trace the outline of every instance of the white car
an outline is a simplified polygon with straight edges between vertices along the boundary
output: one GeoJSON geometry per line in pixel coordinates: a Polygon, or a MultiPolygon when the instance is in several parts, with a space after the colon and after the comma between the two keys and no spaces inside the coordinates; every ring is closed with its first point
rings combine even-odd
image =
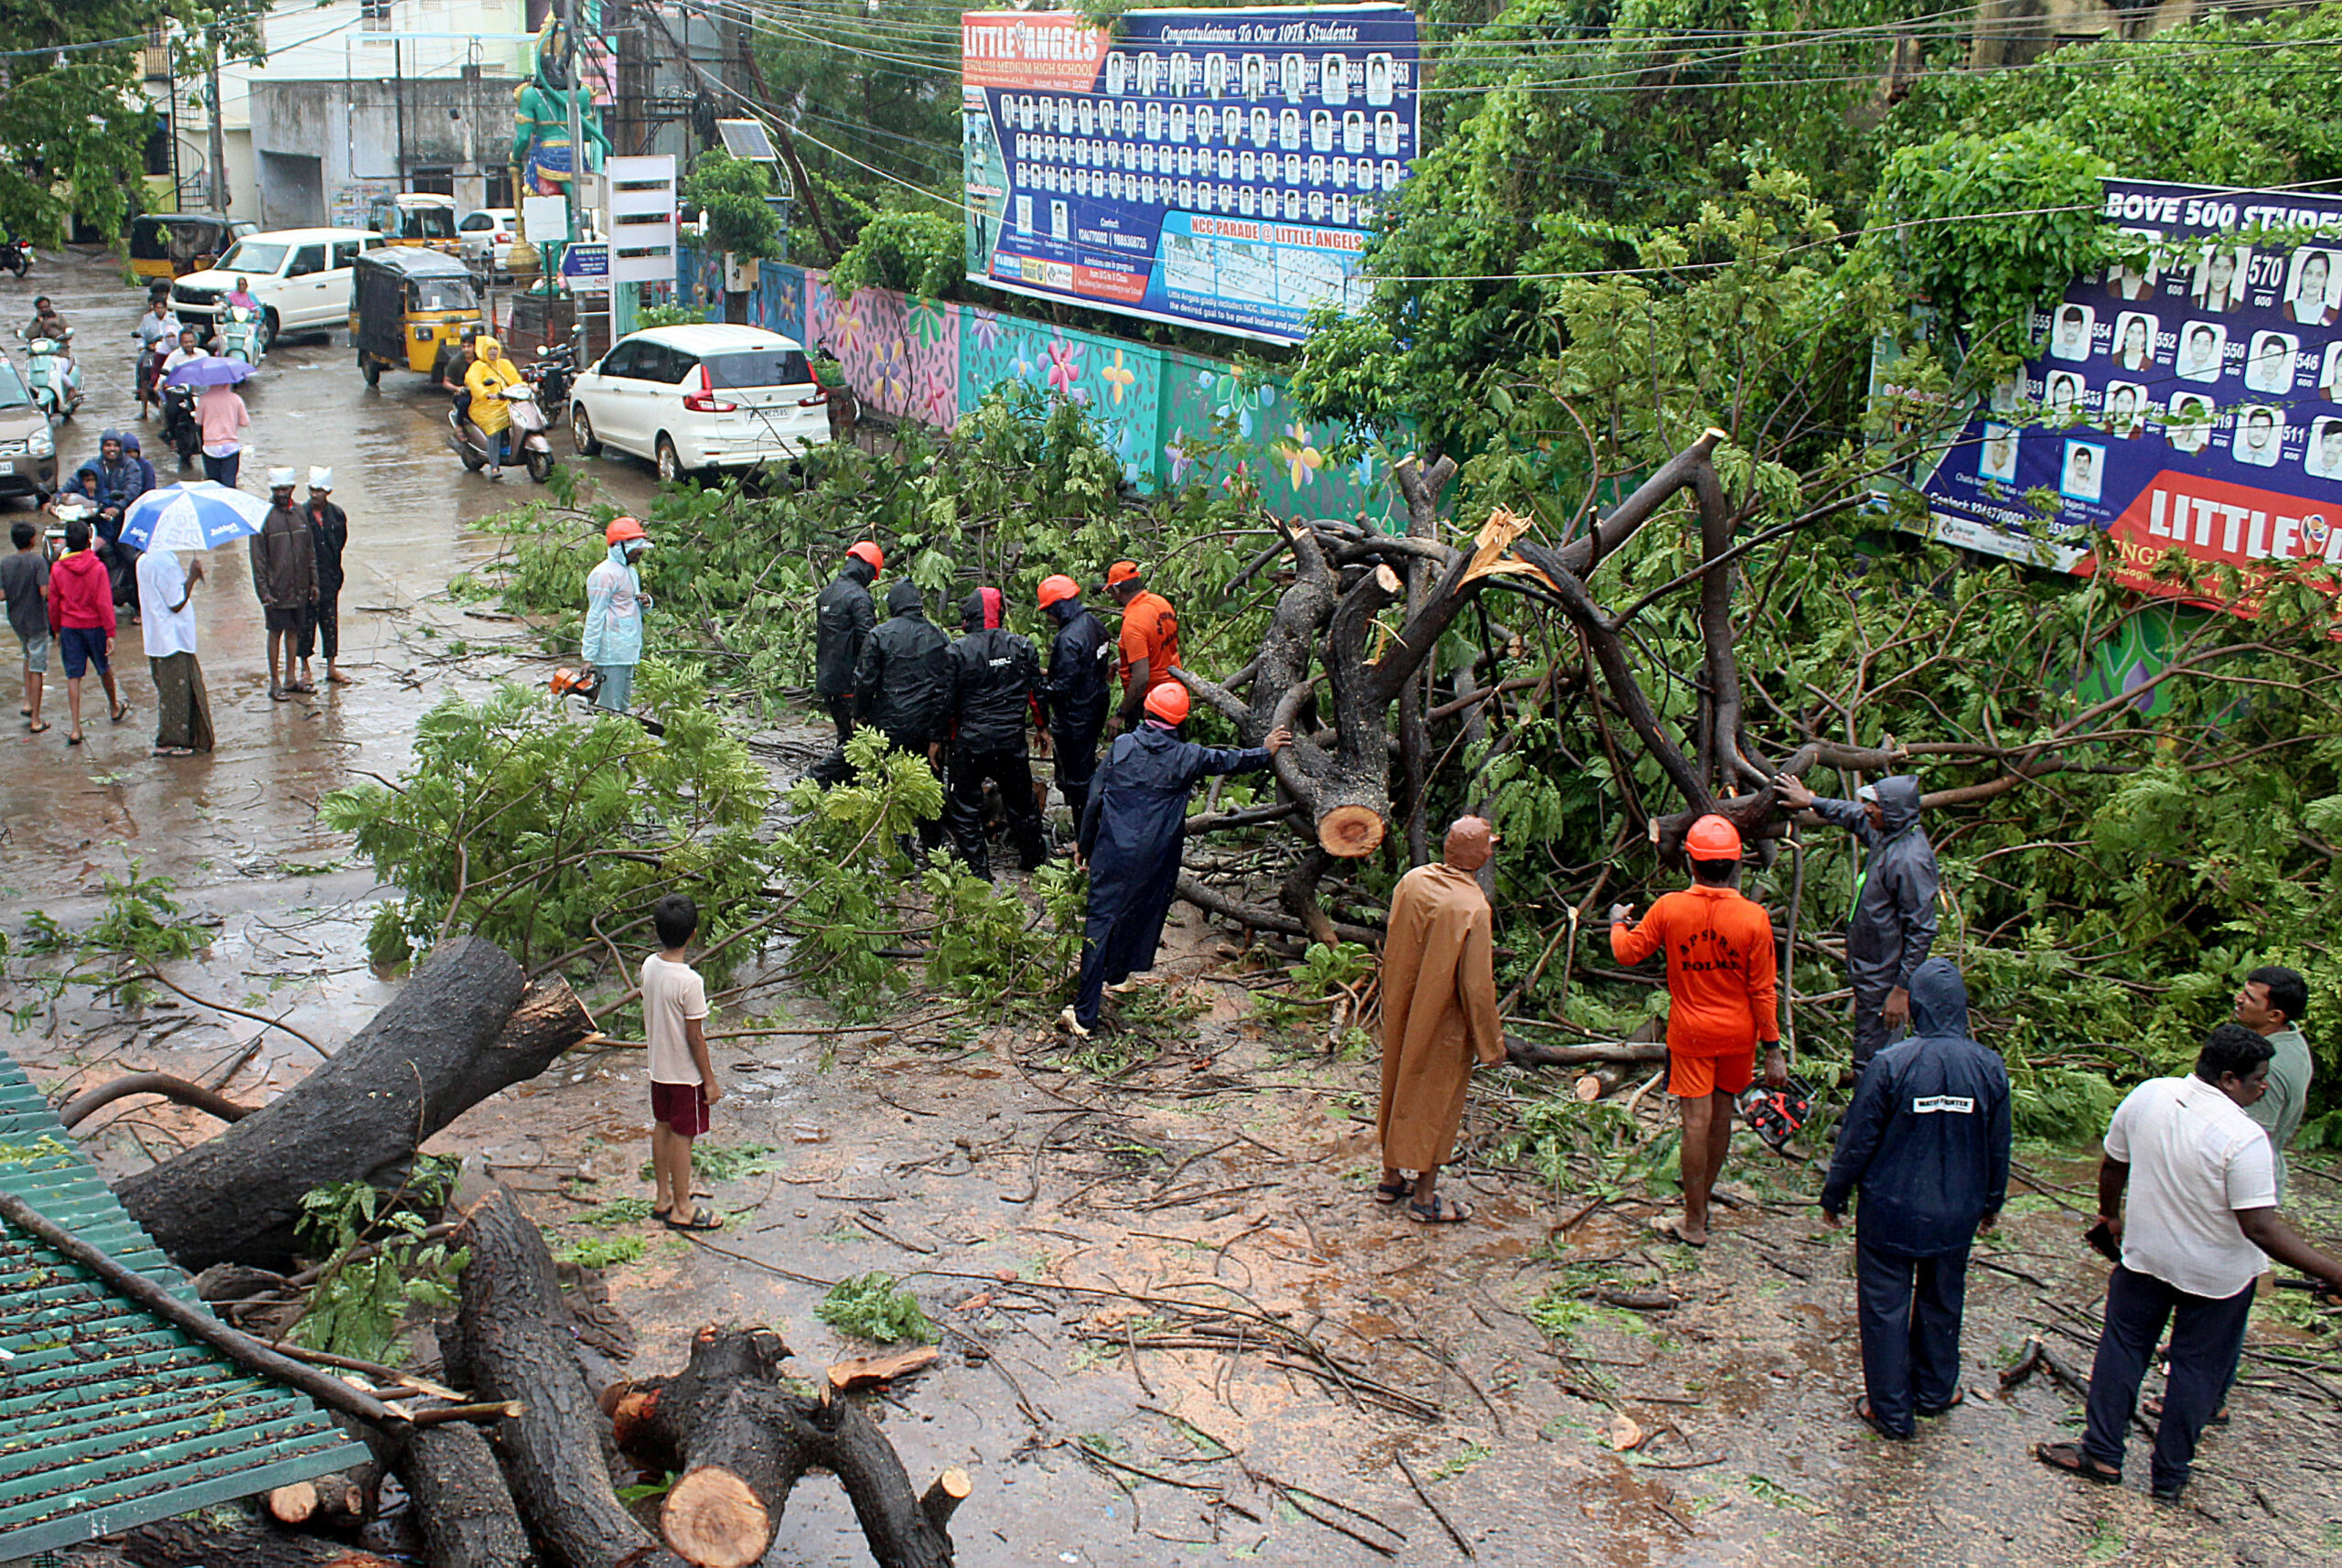
{"type": "Polygon", "coordinates": [[[768,330],[742,325],[698,324],[645,329],[624,338],[598,361],[580,373],[571,391],[572,434],[578,453],[590,456],[605,446],[650,459],[663,480],[676,480],[695,470],[748,467],[790,457],[829,439],[829,418],[800,343],[768,330]]]}
{"type": "Polygon", "coordinates": [[[476,267],[486,265],[499,278],[509,274],[511,247],[519,236],[519,220],[516,209],[485,208],[464,215],[457,226],[458,255],[476,267]]]}
{"type": "Polygon", "coordinates": [[[386,243],[382,235],[358,229],[314,228],[258,232],[241,237],[212,268],[177,278],[171,292],[171,308],[182,323],[199,325],[209,339],[222,299],[242,277],[263,312],[264,348],[283,333],[320,330],[347,326],[350,309],[353,270],[357,256],[386,243]]]}

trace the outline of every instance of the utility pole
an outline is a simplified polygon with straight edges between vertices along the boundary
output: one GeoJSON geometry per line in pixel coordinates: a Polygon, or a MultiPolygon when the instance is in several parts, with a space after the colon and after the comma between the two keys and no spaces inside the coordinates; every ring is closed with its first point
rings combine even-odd
{"type": "MultiPolygon", "coordinates": [[[[571,167],[566,186],[569,245],[577,243],[581,234],[581,220],[585,208],[583,187],[587,161],[583,123],[584,94],[581,70],[584,59],[579,38],[580,6],[577,0],[564,0],[564,72],[569,89],[569,138],[571,167]]],[[[577,290],[571,289],[573,362],[581,368],[589,363],[584,317],[577,290]]]]}
{"type": "Polygon", "coordinates": [[[208,30],[207,90],[209,97],[209,207],[212,211],[225,216],[230,198],[225,169],[225,148],[223,117],[220,81],[220,48],[217,24],[208,30]]]}

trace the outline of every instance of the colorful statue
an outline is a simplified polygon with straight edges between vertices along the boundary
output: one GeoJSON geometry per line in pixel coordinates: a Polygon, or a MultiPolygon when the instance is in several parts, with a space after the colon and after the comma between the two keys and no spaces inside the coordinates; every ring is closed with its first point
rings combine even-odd
{"type": "MultiPolygon", "coordinates": [[[[572,82],[562,23],[549,18],[532,44],[531,75],[516,91],[515,132],[511,157],[519,168],[522,195],[563,195],[575,165],[570,142],[570,115],[573,98],[576,101],[586,145],[585,171],[592,172],[608,153],[610,145],[587,87],[572,82]]],[[[597,23],[599,5],[590,3],[585,7],[587,34],[597,23]]]]}

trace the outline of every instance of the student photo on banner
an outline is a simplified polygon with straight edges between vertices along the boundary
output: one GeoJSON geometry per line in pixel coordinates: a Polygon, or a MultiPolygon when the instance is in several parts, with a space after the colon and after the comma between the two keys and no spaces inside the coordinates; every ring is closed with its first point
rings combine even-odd
{"type": "Polygon", "coordinates": [[[2246,411],[2239,421],[2236,436],[2231,446],[2231,456],[2237,463],[2272,468],[2281,461],[2285,425],[2283,418],[2275,410],[2262,406],[2254,406],[2246,411]]]}
{"type": "Polygon", "coordinates": [[[2304,470],[2313,477],[2331,480],[2342,480],[2342,418],[2329,417],[2318,418],[2313,424],[2311,436],[2304,456],[2304,470]]]}
{"type": "Polygon", "coordinates": [[[2066,303],[2056,309],[2048,351],[2053,357],[2070,361],[2081,361],[2090,358],[2094,311],[2090,307],[2066,303]]]}
{"type": "Polygon", "coordinates": [[[2342,339],[2326,346],[2319,371],[2316,388],[2317,395],[2327,402],[2342,403],[2342,339]]]}
{"type": "Polygon", "coordinates": [[[2217,417],[2213,404],[2206,397],[2192,393],[2180,393],[2172,397],[2165,423],[2165,439],[2175,451],[2186,454],[2199,453],[2208,446],[2217,417]]]}
{"type": "Polygon", "coordinates": [[[1319,109],[1312,112],[1310,117],[1310,145],[1312,150],[1320,154],[1328,153],[1333,149],[1335,121],[1330,110],[1319,109]]]}
{"type": "Polygon", "coordinates": [[[2149,409],[2146,389],[2142,385],[2127,382],[2111,382],[2103,389],[2103,426],[2115,435],[2127,440],[2143,435],[2143,421],[2149,409]]]}
{"type": "Polygon", "coordinates": [[[2018,443],[2016,428],[2006,424],[1987,423],[1983,426],[1977,469],[1979,478],[2005,485],[2014,485],[2015,481],[2018,443]]]}
{"type": "Polygon", "coordinates": [[[2251,248],[2209,244],[2201,254],[2191,286],[2191,296],[2197,309],[2208,313],[2221,313],[2235,308],[2244,301],[2251,252],[2251,248]]]}
{"type": "Polygon", "coordinates": [[[2223,326],[2200,321],[2188,323],[2182,330],[2176,372],[2182,380],[2208,383],[2220,380],[2226,329],[2223,326]]]}
{"type": "Polygon", "coordinates": [[[2294,360],[2298,339],[2290,335],[2272,331],[2264,331],[2254,335],[2247,361],[2245,383],[2250,390],[2283,396],[2292,391],[2294,360]]]}
{"type": "MultiPolygon", "coordinates": [[[[2153,260],[2135,265],[2118,263],[2108,267],[2105,282],[2111,291],[2124,301],[2135,301],[2149,297],[2160,281],[2160,268],[2153,260]]],[[[2161,232],[2150,230],[2121,229],[2117,232],[2150,244],[2162,239],[2161,232]]]]}
{"type": "Polygon", "coordinates": [[[1282,94],[1288,103],[1297,104],[1301,102],[1305,90],[1307,63],[1303,56],[1296,54],[1285,54],[1281,59],[1280,80],[1282,94]]]}
{"type": "Polygon", "coordinates": [[[1251,141],[1255,148],[1267,148],[1271,144],[1273,134],[1273,123],[1271,112],[1264,107],[1256,107],[1251,113],[1251,141]]]}
{"type": "Polygon", "coordinates": [[[2052,372],[2046,380],[2044,399],[2049,424],[2068,424],[2080,416],[2084,401],[2085,385],[2080,377],[2070,372],[2052,372]]]}
{"type": "Polygon", "coordinates": [[[1396,156],[1400,149],[1400,122],[1396,113],[1385,112],[1377,114],[1375,121],[1375,150],[1378,156],[1388,157],[1396,156]]]}
{"type": "Polygon", "coordinates": [[[1219,53],[1211,53],[1204,57],[1203,81],[1206,96],[1218,100],[1224,96],[1228,81],[1227,57],[1219,53]]]}
{"type": "Polygon", "coordinates": [[[1128,76],[1128,57],[1117,50],[1109,54],[1104,70],[1104,91],[1110,95],[1119,97],[1124,92],[1128,76]]]}
{"type": "Polygon", "coordinates": [[[1246,55],[1242,61],[1242,96],[1249,100],[1259,100],[1266,96],[1266,68],[1264,57],[1257,55],[1246,55]]]}
{"type": "Polygon", "coordinates": [[[1138,59],[1137,82],[1137,93],[1143,97],[1156,93],[1161,78],[1161,61],[1156,53],[1142,52],[1138,59]]]}
{"type": "Polygon", "coordinates": [[[1193,77],[1193,62],[1187,54],[1182,52],[1170,57],[1169,67],[1170,91],[1175,96],[1188,96],[1193,77]]]}
{"type": "Polygon", "coordinates": [[[1288,108],[1280,113],[1278,124],[1278,145],[1285,151],[1297,151],[1301,145],[1302,135],[1302,121],[1299,110],[1288,108]]]}
{"type": "Polygon", "coordinates": [[[2114,329],[2115,359],[2120,369],[2143,374],[2154,365],[2154,340],[2160,323],[2155,316],[2141,312],[2125,312],[2118,317],[2114,329]]]}
{"type": "Polygon", "coordinates": [[[2103,476],[2104,448],[2089,443],[2068,440],[2065,445],[2065,456],[2060,490],[2067,499],[2093,502],[2100,499],[2103,476]]]}
{"type": "Polygon", "coordinates": [[[1370,107],[1383,107],[1391,103],[1393,93],[1393,74],[1391,56],[1378,53],[1368,56],[1365,81],[1365,97],[1370,107]]]}
{"type": "Polygon", "coordinates": [[[1352,156],[1364,154],[1367,145],[1366,116],[1361,111],[1350,110],[1344,114],[1342,131],[1342,145],[1344,153],[1352,156]]]}
{"type": "Polygon", "coordinates": [[[2335,252],[2326,249],[2304,248],[2294,252],[2289,263],[2285,293],[2284,313],[2288,320],[2304,325],[2331,325],[2337,318],[2336,290],[2340,280],[2336,278],[2335,252]]]}
{"type": "Polygon", "coordinates": [[[1341,54],[1328,54],[1322,57],[1320,68],[1320,101],[1328,106],[1338,107],[1348,103],[1349,95],[1347,74],[1348,59],[1341,54]]]}

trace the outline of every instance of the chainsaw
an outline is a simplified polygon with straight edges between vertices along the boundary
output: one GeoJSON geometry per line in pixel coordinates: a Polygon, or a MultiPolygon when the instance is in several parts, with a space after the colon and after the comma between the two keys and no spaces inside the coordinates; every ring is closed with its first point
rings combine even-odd
{"type": "MultiPolygon", "coordinates": [[[[562,667],[556,669],[549,682],[549,689],[556,699],[576,696],[591,705],[602,688],[604,678],[599,668],[589,666],[583,670],[562,667]]],[[[650,734],[662,736],[666,733],[664,724],[629,711],[623,714],[644,726],[650,734]]]]}
{"type": "Polygon", "coordinates": [[[1786,1155],[1788,1143],[1802,1129],[1811,1113],[1813,1090],[1800,1079],[1791,1075],[1781,1089],[1771,1089],[1759,1082],[1752,1085],[1738,1097],[1738,1108],[1745,1122],[1769,1148],[1786,1155]]]}

